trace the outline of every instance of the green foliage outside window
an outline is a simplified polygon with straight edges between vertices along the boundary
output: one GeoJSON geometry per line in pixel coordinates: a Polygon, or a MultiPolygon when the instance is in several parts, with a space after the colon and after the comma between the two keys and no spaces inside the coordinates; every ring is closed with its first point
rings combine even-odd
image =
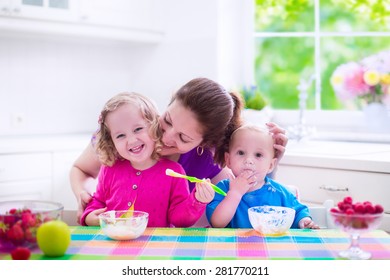
{"type": "MultiPolygon", "coordinates": [[[[282,0],[278,1],[268,0],[256,0],[255,32],[307,32],[300,36],[268,37],[257,36],[255,42],[255,77],[256,83],[260,90],[266,97],[272,107],[279,109],[298,109],[298,93],[297,86],[303,73],[314,73],[315,49],[314,28],[314,0],[282,0]]],[[[345,104],[336,98],[330,83],[330,78],[334,70],[338,65],[351,61],[357,61],[367,56],[390,48],[390,36],[386,35],[378,36],[333,36],[338,32],[390,32],[390,0],[320,0],[320,32],[333,32],[321,37],[320,46],[321,86],[321,107],[316,109],[356,109],[355,104],[345,104]]],[[[308,109],[315,109],[314,84],[311,87],[308,102],[308,109]]]]}

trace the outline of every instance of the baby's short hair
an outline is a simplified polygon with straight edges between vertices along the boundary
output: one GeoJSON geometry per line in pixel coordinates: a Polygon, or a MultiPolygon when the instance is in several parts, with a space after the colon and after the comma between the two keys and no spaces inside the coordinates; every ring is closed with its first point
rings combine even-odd
{"type": "MultiPolygon", "coordinates": [[[[267,126],[263,125],[265,126],[250,124],[244,124],[235,130],[231,135],[229,142],[229,146],[230,146],[231,143],[234,137],[237,132],[245,130],[249,130],[259,132],[263,134],[267,134],[270,135],[271,138],[272,136],[272,134],[267,126]]],[[[274,147],[274,156],[276,156],[277,151],[274,147]]],[[[273,141],[273,143],[275,143],[274,139],[272,138],[273,141]]],[[[228,146],[228,150],[229,148],[228,146]]]]}

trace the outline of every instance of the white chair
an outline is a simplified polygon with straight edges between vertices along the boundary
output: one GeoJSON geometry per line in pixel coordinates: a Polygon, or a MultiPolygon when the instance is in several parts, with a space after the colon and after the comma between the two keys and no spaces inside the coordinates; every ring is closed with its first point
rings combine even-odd
{"type": "MultiPolygon", "coordinates": [[[[334,201],[330,199],[323,202],[322,206],[308,206],[312,220],[321,228],[335,228],[335,226],[328,213],[328,210],[334,206],[334,201]]],[[[286,188],[296,196],[299,201],[300,199],[299,189],[296,186],[290,185],[286,185],[286,188]]]]}
{"type": "Polygon", "coordinates": [[[321,228],[335,228],[335,226],[328,212],[328,210],[334,206],[334,201],[329,199],[324,202],[322,206],[308,206],[312,220],[321,228]]]}

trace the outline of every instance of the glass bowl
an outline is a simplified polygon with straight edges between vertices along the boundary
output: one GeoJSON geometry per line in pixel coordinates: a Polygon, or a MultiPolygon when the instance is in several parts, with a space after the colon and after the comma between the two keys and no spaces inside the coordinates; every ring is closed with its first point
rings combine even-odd
{"type": "Polygon", "coordinates": [[[282,235],[286,233],[290,228],[294,220],[295,216],[295,210],[291,208],[284,207],[278,206],[256,206],[248,209],[249,220],[254,230],[264,235],[282,235]]]}
{"type": "Polygon", "coordinates": [[[378,228],[381,223],[383,217],[383,213],[369,214],[349,214],[342,212],[336,212],[330,211],[330,216],[335,225],[343,231],[349,234],[351,241],[349,249],[340,252],[339,255],[340,257],[348,259],[367,259],[371,258],[371,253],[364,251],[359,247],[359,243],[360,235],[367,233],[374,230],[378,228]]]}
{"type": "Polygon", "coordinates": [[[39,226],[43,223],[52,220],[61,219],[62,217],[63,205],[56,202],[33,200],[16,200],[14,201],[6,201],[0,202],[0,251],[9,252],[18,247],[26,247],[31,249],[37,247],[36,238],[36,233],[39,226]]]}
{"type": "Polygon", "coordinates": [[[145,212],[139,211],[134,211],[122,210],[118,211],[112,210],[113,211],[108,211],[99,215],[100,226],[104,234],[110,238],[116,240],[128,240],[135,239],[142,235],[147,227],[149,214],[145,212]]]}

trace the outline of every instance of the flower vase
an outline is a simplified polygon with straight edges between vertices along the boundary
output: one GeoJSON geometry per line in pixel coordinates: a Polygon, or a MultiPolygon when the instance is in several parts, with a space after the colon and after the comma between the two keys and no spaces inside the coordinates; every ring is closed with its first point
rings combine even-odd
{"type": "Polygon", "coordinates": [[[247,109],[242,110],[242,117],[245,123],[248,124],[263,125],[266,123],[271,121],[274,113],[272,109],[270,107],[266,106],[261,110],[247,109]]]}
{"type": "Polygon", "coordinates": [[[366,124],[370,131],[377,132],[384,132],[389,130],[390,128],[390,120],[388,112],[386,107],[384,104],[377,102],[373,102],[368,104],[363,108],[364,117],[365,117],[366,124]]]}

